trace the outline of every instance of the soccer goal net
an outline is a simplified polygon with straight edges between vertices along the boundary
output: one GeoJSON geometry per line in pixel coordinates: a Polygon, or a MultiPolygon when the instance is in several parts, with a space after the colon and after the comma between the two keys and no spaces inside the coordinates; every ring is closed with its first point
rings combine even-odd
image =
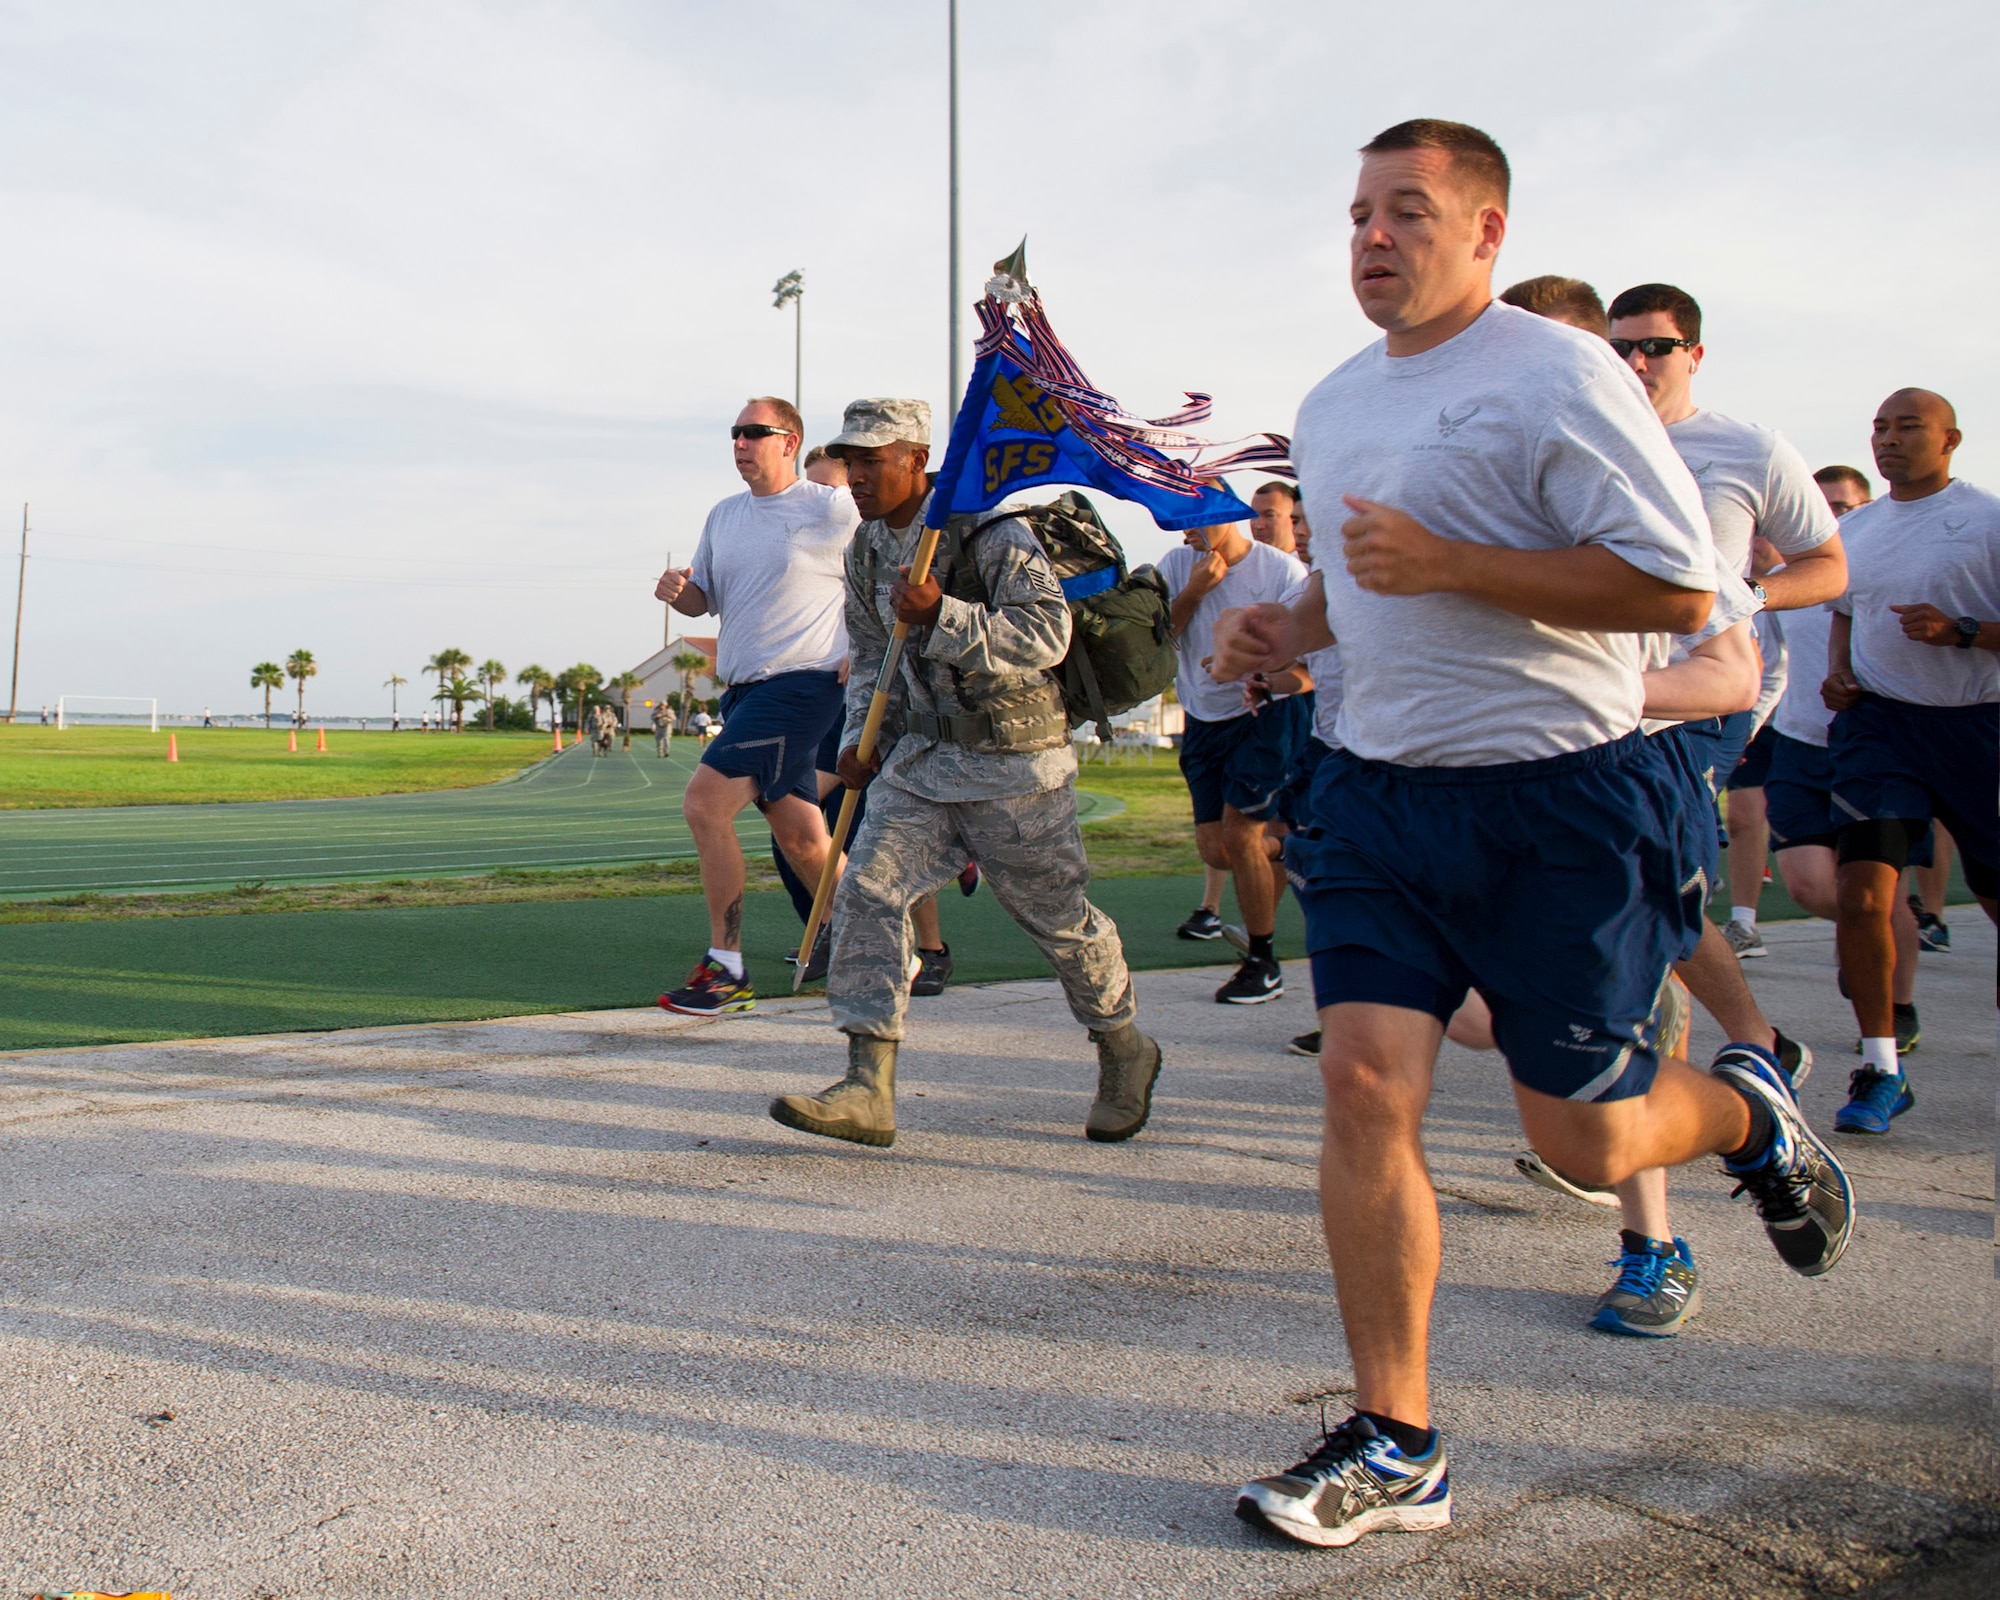
{"type": "Polygon", "coordinates": [[[85,719],[101,722],[147,720],[151,732],[158,732],[158,698],[72,695],[58,697],[56,725],[60,731],[71,722],[85,719]]]}

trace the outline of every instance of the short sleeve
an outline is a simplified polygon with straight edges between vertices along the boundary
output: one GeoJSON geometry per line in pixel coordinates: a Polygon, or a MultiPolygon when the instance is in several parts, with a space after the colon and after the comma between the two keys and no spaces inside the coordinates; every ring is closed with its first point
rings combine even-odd
{"type": "Polygon", "coordinates": [[[1769,463],[1765,505],[1756,532],[1787,557],[1819,547],[1838,533],[1838,522],[1803,457],[1788,441],[1778,438],[1769,463]]]}
{"type": "Polygon", "coordinates": [[[707,599],[707,614],[720,615],[720,602],[714,584],[712,552],[712,532],[719,507],[709,514],[690,564],[691,580],[707,599]]]}
{"type": "Polygon", "coordinates": [[[1187,583],[1191,571],[1192,551],[1185,543],[1166,552],[1157,564],[1157,569],[1166,583],[1170,596],[1178,596],[1187,583]]]}

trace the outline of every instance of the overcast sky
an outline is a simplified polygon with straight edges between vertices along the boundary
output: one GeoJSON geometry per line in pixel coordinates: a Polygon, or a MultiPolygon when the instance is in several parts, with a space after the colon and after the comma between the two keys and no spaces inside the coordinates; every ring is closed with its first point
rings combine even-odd
{"type": "MultiPolygon", "coordinates": [[[[322,663],[308,706],[346,715],[386,713],[384,681],[451,645],[509,665],[631,667],[662,640],[652,581],[668,555],[687,560],[709,505],[738,489],[724,430],[744,396],[792,386],[792,319],[770,307],[770,284],[793,267],[805,273],[805,414],[820,439],[856,394],[947,395],[944,0],[541,0],[0,3],[0,540],[9,600],[21,502],[33,503],[21,699],[32,710],[61,693],[158,695],[165,710],[249,710],[248,669],[303,645],[322,663]]],[[[1869,462],[1867,419],[1891,388],[1922,383],[1957,402],[1965,477],[2000,487],[2000,377],[1995,376],[1996,8],[1976,4],[1688,3],[1662,12],[1598,4],[962,0],[966,295],[1023,234],[1053,322],[1096,383],[1147,416],[1173,409],[1183,388],[1215,393],[1218,436],[1289,426],[1306,388],[1375,335],[1351,303],[1344,242],[1357,145],[1413,114],[1476,122],[1508,149],[1517,177],[1499,284],[1550,270],[1587,277],[1606,294],[1649,278],[1677,282],[1704,303],[1708,352],[1697,401],[1784,430],[1812,462],[1869,462]]],[[[1157,557],[1167,538],[1127,514],[1116,522],[1135,560],[1157,557]]]]}

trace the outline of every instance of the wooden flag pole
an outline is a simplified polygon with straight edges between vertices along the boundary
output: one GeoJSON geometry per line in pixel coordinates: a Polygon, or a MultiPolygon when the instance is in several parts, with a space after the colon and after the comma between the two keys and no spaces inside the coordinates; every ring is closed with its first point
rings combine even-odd
{"type": "MultiPolygon", "coordinates": [[[[839,865],[861,792],[850,788],[844,796],[829,846],[829,851],[799,949],[793,984],[794,993],[800,988],[820,928],[827,914],[839,871],[839,865]]],[[[911,625],[900,621],[895,624],[883,660],[857,749],[858,759],[865,766],[873,760],[895,677],[898,672],[911,625]]],[[[942,530],[928,525],[922,531],[906,581],[914,586],[927,580],[942,530]]]]}

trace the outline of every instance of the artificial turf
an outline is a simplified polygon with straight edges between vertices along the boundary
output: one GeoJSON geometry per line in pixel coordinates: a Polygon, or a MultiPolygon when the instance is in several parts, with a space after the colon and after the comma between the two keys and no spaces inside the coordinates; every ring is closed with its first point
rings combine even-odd
{"type": "Polygon", "coordinates": [[[317,752],[317,728],[301,731],[298,754],[290,752],[288,729],[173,728],[178,761],[168,762],[169,730],[97,725],[72,726],[61,731],[36,724],[0,725],[0,809],[152,805],[349,797],[457,788],[485,784],[530,765],[551,748],[549,734],[469,732],[450,736],[333,729],[325,753],[317,752]]]}
{"type": "MultiPolygon", "coordinates": [[[[0,927],[0,1050],[469,1019],[650,1004],[662,988],[677,985],[708,943],[705,903],[691,894],[657,897],[97,922],[18,924],[0,927]]],[[[1172,931],[1201,897],[1199,876],[1105,879],[1092,886],[1092,899],[1118,922],[1129,964],[1141,969],[1235,962],[1227,944],[1181,942],[1172,931]]],[[[940,909],[961,982],[1045,976],[1049,968],[984,889],[968,901],[948,891],[940,909]]],[[[752,983],[765,996],[789,995],[791,970],[782,958],[799,936],[799,922],[785,894],[767,891],[746,897],[744,942],[752,983]]],[[[1302,920],[1288,897],[1279,921],[1279,953],[1290,958],[1303,952],[1302,920]]]]}

